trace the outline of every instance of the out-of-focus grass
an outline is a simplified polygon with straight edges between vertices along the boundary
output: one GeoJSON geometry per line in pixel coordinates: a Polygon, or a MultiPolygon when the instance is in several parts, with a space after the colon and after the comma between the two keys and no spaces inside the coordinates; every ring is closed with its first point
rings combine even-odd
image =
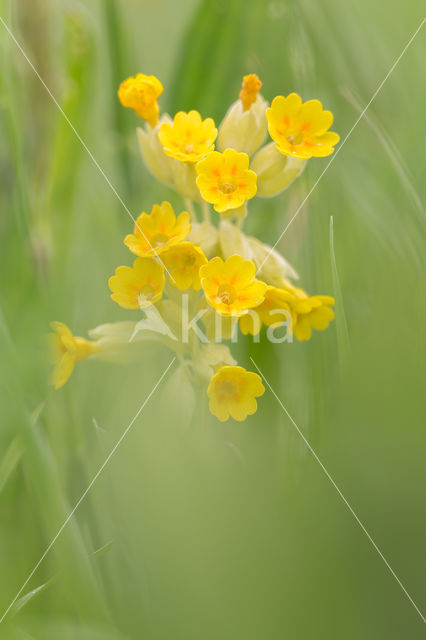
{"type": "MultiPolygon", "coordinates": [[[[258,414],[241,425],[204,420],[188,431],[180,418],[184,408],[166,383],[154,396],[23,594],[47,584],[0,625],[4,638],[52,638],[245,639],[422,637],[423,623],[271,395],[263,396],[258,414]]],[[[425,34],[421,32],[280,243],[280,248],[300,272],[303,286],[313,293],[333,293],[338,300],[336,326],[300,345],[239,344],[237,354],[246,367],[251,353],[418,605],[424,612],[425,449],[423,385],[426,359],[424,333],[425,304],[424,121],[425,86],[422,82],[425,34]],[[334,222],[334,259],[330,253],[330,215],[334,222]]],[[[132,222],[1,26],[1,75],[0,360],[0,606],[6,608],[170,360],[168,353],[148,353],[146,361],[122,368],[95,362],[82,364],[62,391],[48,390],[42,340],[50,319],[64,320],[80,335],[101,322],[130,317],[109,300],[106,280],[118,264],[130,263],[122,239],[132,222]]],[[[134,114],[117,108],[117,81],[140,70],[158,74],[166,85],[162,103],[170,110],[197,108],[219,120],[237,93],[241,75],[253,70],[263,78],[265,97],[297,90],[306,98],[319,97],[336,115],[335,129],[344,137],[422,19],[422,2],[379,2],[232,0],[82,3],[24,0],[1,3],[1,13],[133,214],[168,196],[179,207],[176,196],[153,184],[138,158],[134,114]]],[[[273,244],[328,161],[312,161],[298,184],[275,200],[252,202],[247,228],[273,244]]]]}

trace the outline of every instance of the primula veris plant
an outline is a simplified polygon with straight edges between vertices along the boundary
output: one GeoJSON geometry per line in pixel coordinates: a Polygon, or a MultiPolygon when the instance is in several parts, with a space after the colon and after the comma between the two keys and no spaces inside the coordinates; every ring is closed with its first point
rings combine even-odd
{"type": "Polygon", "coordinates": [[[202,397],[216,419],[242,421],[257,411],[257,400],[265,391],[260,376],[239,366],[232,355],[227,341],[243,334],[276,342],[309,341],[313,330],[325,330],[334,317],[332,297],[323,294],[311,296],[293,282],[299,277],[282,255],[259,239],[245,234],[242,227],[253,197],[265,198],[278,195],[297,178],[310,158],[330,155],[339,139],[337,134],[329,131],[334,116],[317,100],[304,101],[296,94],[275,97],[270,106],[260,93],[262,83],[255,73],[244,76],[238,100],[231,105],[217,129],[213,119],[192,110],[174,115],[161,114],[157,100],[163,91],[162,83],[153,76],[138,74],[120,84],[118,96],[123,106],[133,109],[145,123],[137,131],[142,158],[153,177],[174,190],[183,198],[182,210],[175,211],[170,203],[153,204],[150,213],[142,212],[135,221],[133,232],[124,237],[124,243],[135,257],[132,266],[119,266],[109,280],[111,299],[123,309],[141,312],[140,319],[104,324],[89,332],[93,340],[77,337],[61,322],[52,323],[52,354],[55,366],[52,381],[57,389],[68,380],[77,362],[86,358],[100,358],[125,361],[131,353],[141,357],[147,341],[157,341],[174,352],[197,397],[202,397]],[[276,339],[274,331],[281,328],[286,330],[284,338],[276,339]],[[272,141],[264,141],[269,130],[272,141]]]}

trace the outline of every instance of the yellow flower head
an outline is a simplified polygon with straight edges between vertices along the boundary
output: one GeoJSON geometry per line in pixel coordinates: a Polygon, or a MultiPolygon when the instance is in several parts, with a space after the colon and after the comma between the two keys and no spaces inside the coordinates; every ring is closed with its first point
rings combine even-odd
{"type": "Polygon", "coordinates": [[[290,293],[288,302],[292,311],[293,321],[293,330],[294,334],[299,341],[309,340],[312,333],[312,329],[321,330],[326,329],[335,316],[334,311],[329,307],[334,305],[334,298],[330,296],[320,295],[310,297],[306,292],[301,289],[293,287],[288,293],[290,293]]]}
{"type": "Polygon", "coordinates": [[[223,153],[214,151],[210,153],[196,165],[197,177],[196,183],[204,200],[213,204],[216,211],[223,212],[241,207],[245,202],[256,194],[257,189],[256,182],[257,178],[255,173],[249,169],[249,158],[247,154],[230,149],[226,149],[223,153]]]}
{"type": "Polygon", "coordinates": [[[257,403],[256,398],[264,394],[265,389],[259,375],[253,372],[246,371],[243,367],[237,366],[222,366],[211,378],[208,386],[207,393],[209,400],[209,406],[211,413],[215,416],[222,422],[226,421],[230,416],[237,421],[241,421],[245,420],[247,416],[255,413],[257,409],[257,403]]]}
{"type": "Polygon", "coordinates": [[[161,256],[167,270],[170,275],[172,284],[181,290],[185,290],[191,287],[198,291],[201,287],[199,272],[201,266],[207,263],[207,259],[202,250],[191,242],[183,242],[173,246],[161,256]]]}
{"type": "Polygon", "coordinates": [[[72,373],[76,363],[99,351],[98,345],[81,337],[74,336],[68,327],[64,324],[60,322],[51,322],[50,325],[54,332],[49,335],[51,358],[54,367],[51,382],[57,390],[64,385],[68,380],[72,373]]]}
{"type": "Polygon", "coordinates": [[[327,156],[333,153],[335,144],[340,140],[338,133],[328,131],[333,121],[333,116],[331,112],[323,109],[322,104],[319,100],[310,100],[304,103],[297,93],[292,93],[286,97],[280,96],[275,97],[270,107],[266,112],[269,132],[279,151],[284,155],[304,159],[315,157],[327,156]]]}
{"type": "Polygon", "coordinates": [[[129,249],[136,255],[143,257],[152,256],[157,256],[170,248],[171,246],[183,241],[187,237],[191,230],[191,226],[189,220],[189,213],[185,211],[181,212],[177,218],[170,203],[166,201],[159,205],[154,205],[150,214],[142,212],[138,218],[134,226],[134,232],[125,237],[124,242],[129,249]]]}
{"type": "Polygon", "coordinates": [[[154,76],[150,76],[139,73],[134,77],[130,77],[121,83],[118,92],[119,100],[123,106],[134,109],[139,117],[147,121],[154,127],[158,121],[159,109],[156,99],[163,93],[163,87],[160,81],[154,76]]]}
{"type": "Polygon", "coordinates": [[[267,285],[255,278],[256,269],[254,263],[249,260],[244,260],[240,255],[232,255],[224,262],[220,257],[216,257],[200,268],[201,285],[208,303],[222,316],[232,316],[237,317],[243,315],[247,310],[259,306],[263,301],[267,285]]]}
{"type": "Polygon", "coordinates": [[[193,110],[188,113],[181,111],[176,114],[172,124],[166,122],[161,125],[158,136],[165,153],[169,156],[183,162],[196,163],[208,153],[214,149],[214,145],[217,135],[217,130],[214,122],[212,118],[207,118],[203,121],[199,112],[193,110]]]}
{"type": "Polygon", "coordinates": [[[158,262],[153,258],[136,258],[132,267],[125,266],[121,266],[116,269],[115,275],[109,278],[108,284],[112,292],[111,299],[118,303],[122,308],[129,309],[137,309],[149,307],[157,302],[161,299],[165,283],[164,269],[163,265],[158,262]]]}
{"type": "Polygon", "coordinates": [[[286,322],[288,323],[290,332],[292,329],[292,316],[289,302],[292,298],[292,294],[285,290],[277,288],[273,286],[268,286],[265,295],[264,301],[250,313],[248,313],[240,317],[239,322],[240,329],[244,335],[250,334],[255,335],[260,331],[262,324],[269,326],[279,326],[286,322]]]}
{"type": "Polygon", "coordinates": [[[258,93],[262,86],[262,83],[259,78],[256,74],[250,74],[243,77],[242,88],[239,94],[239,97],[242,103],[244,111],[247,111],[254,102],[256,101],[258,93]]]}

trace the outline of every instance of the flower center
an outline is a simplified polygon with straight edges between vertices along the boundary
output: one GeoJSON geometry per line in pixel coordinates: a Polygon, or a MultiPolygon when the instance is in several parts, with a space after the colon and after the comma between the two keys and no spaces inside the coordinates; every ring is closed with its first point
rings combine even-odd
{"type": "Polygon", "coordinates": [[[223,284],[219,286],[217,294],[217,299],[219,303],[221,302],[226,305],[231,305],[235,301],[236,297],[236,293],[233,285],[223,284]]]}
{"type": "Polygon", "coordinates": [[[165,234],[158,234],[154,236],[153,236],[151,240],[151,244],[153,247],[165,245],[169,239],[167,235],[165,234]]]}
{"type": "Polygon", "coordinates": [[[195,263],[196,259],[195,255],[191,253],[188,253],[183,256],[183,261],[185,266],[188,267],[192,267],[195,263]]]}
{"type": "Polygon", "coordinates": [[[138,301],[141,306],[144,302],[149,301],[154,297],[155,291],[154,287],[151,285],[147,284],[142,287],[139,291],[138,296],[138,301]]]}
{"type": "Polygon", "coordinates": [[[236,186],[233,184],[229,182],[224,182],[219,185],[219,189],[223,194],[227,195],[231,194],[236,190],[236,186]]]}
{"type": "Polygon", "coordinates": [[[228,379],[230,380],[224,380],[221,384],[220,389],[222,394],[228,396],[232,396],[236,394],[238,390],[238,386],[235,382],[235,381],[228,379]]]}
{"type": "Polygon", "coordinates": [[[304,137],[302,132],[298,132],[298,133],[294,135],[292,134],[287,136],[287,140],[290,144],[295,146],[300,145],[304,142],[304,137]]]}
{"type": "Polygon", "coordinates": [[[194,153],[194,146],[191,144],[187,144],[184,148],[184,152],[188,154],[190,154],[194,153]]]}

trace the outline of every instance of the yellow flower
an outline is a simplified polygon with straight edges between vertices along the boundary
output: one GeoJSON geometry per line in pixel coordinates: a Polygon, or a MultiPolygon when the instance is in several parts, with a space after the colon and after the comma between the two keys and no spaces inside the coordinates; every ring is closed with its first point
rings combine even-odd
{"type": "Polygon", "coordinates": [[[201,284],[207,301],[220,315],[237,317],[243,315],[247,310],[258,306],[263,302],[267,284],[255,279],[256,269],[254,263],[249,260],[244,260],[240,255],[232,255],[224,262],[220,257],[216,257],[200,268],[201,284]]]}
{"type": "Polygon", "coordinates": [[[222,422],[226,421],[230,416],[236,420],[241,421],[245,420],[247,416],[255,413],[257,409],[257,403],[256,398],[264,394],[265,389],[259,375],[253,372],[246,371],[243,367],[237,366],[222,366],[211,378],[208,386],[207,393],[209,400],[209,406],[211,413],[215,416],[222,422]]]}
{"type": "Polygon", "coordinates": [[[199,112],[193,110],[188,113],[181,111],[176,114],[172,124],[166,122],[162,124],[158,135],[165,153],[169,156],[183,162],[195,163],[205,156],[206,154],[214,149],[214,145],[217,135],[217,130],[214,122],[212,118],[202,120],[199,112]]]}
{"type": "Polygon", "coordinates": [[[49,334],[50,347],[51,353],[51,359],[54,365],[54,370],[52,375],[51,382],[57,390],[61,387],[68,381],[72,373],[76,363],[99,351],[98,345],[81,337],[74,336],[70,330],[65,324],[56,321],[49,323],[55,333],[49,334]]]}
{"type": "Polygon", "coordinates": [[[119,100],[123,106],[134,109],[141,118],[147,121],[153,126],[158,122],[159,110],[157,99],[163,92],[163,87],[160,81],[154,76],[150,76],[139,73],[134,77],[130,77],[121,83],[118,92],[119,100]]]}
{"type": "Polygon", "coordinates": [[[277,327],[281,325],[285,322],[289,322],[289,330],[292,331],[292,316],[289,302],[293,297],[291,293],[285,290],[277,288],[273,286],[268,286],[265,295],[264,301],[252,311],[240,317],[239,322],[240,329],[244,335],[250,334],[255,335],[260,331],[262,324],[269,326],[275,325],[277,327]]]}
{"type": "Polygon", "coordinates": [[[165,283],[164,267],[153,258],[137,258],[134,262],[133,267],[123,266],[117,268],[114,275],[109,280],[109,286],[112,292],[111,299],[118,303],[122,308],[129,309],[147,308],[161,299],[165,283]]]}
{"type": "Polygon", "coordinates": [[[249,158],[247,154],[230,149],[226,149],[222,154],[216,151],[210,153],[196,165],[197,177],[196,183],[204,200],[213,204],[216,211],[223,212],[241,207],[246,201],[254,196],[257,190],[255,173],[249,169],[249,158]]]}
{"type": "Polygon", "coordinates": [[[333,121],[333,116],[331,112],[323,109],[322,104],[319,100],[310,100],[303,103],[299,95],[294,92],[286,97],[277,96],[272,102],[266,113],[269,132],[278,149],[282,154],[302,159],[314,157],[329,156],[334,150],[334,146],[340,139],[339,134],[328,131],[333,121]]]}
{"type": "Polygon", "coordinates": [[[183,242],[173,246],[164,253],[162,257],[163,262],[171,278],[172,284],[181,290],[185,290],[190,287],[198,291],[201,287],[199,272],[201,266],[207,263],[207,259],[202,250],[191,242],[183,242]]]}
{"type": "Polygon", "coordinates": [[[312,333],[312,329],[318,330],[322,330],[326,329],[335,316],[334,311],[329,307],[334,305],[334,298],[330,296],[320,295],[310,297],[304,290],[294,287],[287,289],[288,301],[293,317],[293,330],[294,334],[299,341],[309,340],[312,333]]]}
{"type": "Polygon", "coordinates": [[[243,77],[242,86],[239,96],[243,106],[243,110],[247,111],[254,102],[256,102],[257,96],[262,86],[262,82],[256,74],[250,74],[243,77]]]}
{"type": "Polygon", "coordinates": [[[141,213],[136,222],[134,228],[134,233],[126,236],[124,242],[129,249],[135,254],[142,257],[159,255],[168,249],[173,245],[183,241],[190,232],[191,228],[189,220],[189,213],[185,211],[182,212],[176,217],[173,209],[170,203],[165,201],[160,205],[154,205],[150,214],[145,212],[141,213]]]}

